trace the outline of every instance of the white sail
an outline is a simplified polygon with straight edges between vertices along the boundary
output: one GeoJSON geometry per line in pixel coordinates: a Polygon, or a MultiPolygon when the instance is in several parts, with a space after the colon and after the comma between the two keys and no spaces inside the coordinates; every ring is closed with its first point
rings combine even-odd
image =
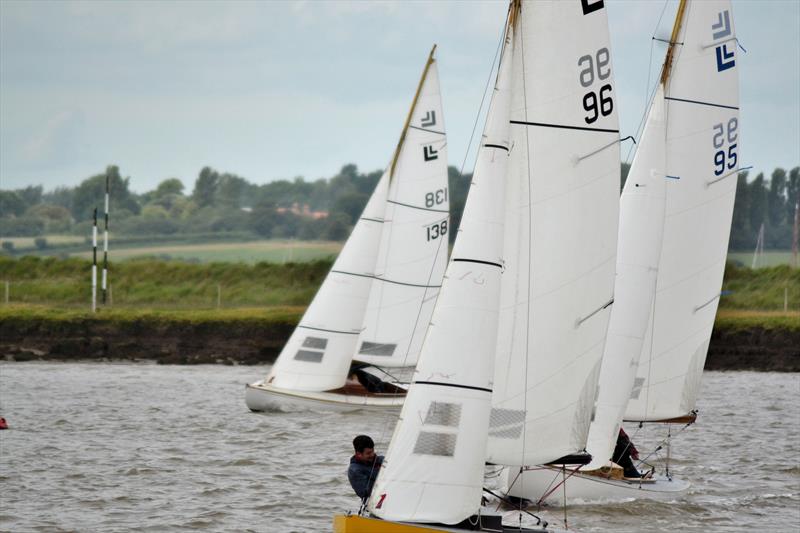
{"type": "Polygon", "coordinates": [[[503,233],[504,179],[509,150],[508,89],[511,48],[507,45],[503,55],[478,159],[458,236],[411,386],[384,462],[369,502],[369,511],[383,519],[419,522],[457,523],[474,514],[480,506],[491,396],[491,379],[502,266],[502,239],[497,237],[503,233]]]}
{"type": "Polygon", "coordinates": [[[687,416],[694,409],[716,312],[726,256],[736,187],[740,153],[739,126],[738,61],[732,10],[730,0],[689,1],[683,7],[683,21],[674,46],[674,57],[666,88],[666,165],[668,177],[663,241],[653,313],[640,360],[635,386],[625,416],[627,420],[663,421],[687,416]]]}
{"type": "Polygon", "coordinates": [[[523,3],[514,43],[511,118],[511,148],[507,191],[504,254],[506,270],[503,276],[488,461],[510,465],[528,465],[546,463],[585,448],[613,294],[619,203],[619,137],[606,11],[602,2],[536,2],[523,3]]]}
{"type": "Polygon", "coordinates": [[[399,152],[390,184],[375,275],[361,334],[359,338],[355,360],[385,367],[415,366],[447,263],[449,223],[449,199],[446,139],[436,60],[432,60],[422,83],[404,140],[399,152]]]}
{"type": "Polygon", "coordinates": [[[590,470],[604,466],[612,457],[620,424],[633,388],[639,359],[653,304],[663,232],[666,176],[665,171],[665,112],[663,88],[659,85],[651,105],[644,130],[620,200],[620,222],[618,238],[617,270],[614,293],[614,301],[601,368],[595,415],[590,427],[587,448],[593,459],[586,468],[590,470]]]}
{"type": "Polygon", "coordinates": [[[295,330],[281,352],[265,382],[281,388],[306,391],[324,391],[338,388],[344,385],[347,372],[356,348],[372,283],[380,240],[389,183],[388,170],[382,177],[334,264],[295,330]]]}

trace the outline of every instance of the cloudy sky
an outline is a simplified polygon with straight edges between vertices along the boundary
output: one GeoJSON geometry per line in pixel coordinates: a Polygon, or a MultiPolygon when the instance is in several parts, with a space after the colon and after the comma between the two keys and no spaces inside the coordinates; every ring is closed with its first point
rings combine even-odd
{"type": "MultiPolygon", "coordinates": [[[[436,42],[452,165],[461,167],[498,43],[506,11],[506,1],[229,1],[125,1],[0,1],[0,189],[42,184],[47,189],[75,183],[116,163],[138,193],[149,190],[166,177],[179,177],[190,191],[200,169],[207,165],[260,183],[299,176],[311,179],[333,176],[342,165],[353,161],[363,170],[381,169],[388,163],[430,46],[436,42]]],[[[742,165],[769,172],[776,166],[792,167],[800,164],[800,1],[734,0],[737,34],[747,53],[741,55],[742,165]]],[[[646,103],[648,77],[653,84],[665,47],[650,36],[667,37],[677,4],[669,0],[659,26],[664,0],[607,0],[622,135],[635,134],[646,103]]],[[[467,159],[466,170],[472,167],[474,150],[467,159]]]]}

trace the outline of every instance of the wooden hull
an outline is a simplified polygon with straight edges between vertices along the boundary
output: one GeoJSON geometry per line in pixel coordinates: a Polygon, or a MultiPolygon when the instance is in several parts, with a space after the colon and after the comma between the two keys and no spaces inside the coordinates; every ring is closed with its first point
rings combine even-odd
{"type": "Polygon", "coordinates": [[[555,533],[555,530],[551,529],[504,528],[500,530],[496,529],[465,529],[440,525],[418,524],[385,521],[380,519],[353,515],[335,515],[333,522],[333,533],[432,533],[436,532],[455,533],[465,533],[469,531],[491,531],[497,533],[511,532],[524,533],[555,533]]]}
{"type": "Polygon", "coordinates": [[[250,410],[258,412],[265,411],[294,411],[301,410],[324,411],[337,411],[342,412],[360,410],[371,410],[375,411],[398,410],[402,407],[405,395],[387,394],[359,395],[336,392],[321,392],[288,390],[274,387],[262,381],[246,385],[245,394],[245,403],[250,410]]]}

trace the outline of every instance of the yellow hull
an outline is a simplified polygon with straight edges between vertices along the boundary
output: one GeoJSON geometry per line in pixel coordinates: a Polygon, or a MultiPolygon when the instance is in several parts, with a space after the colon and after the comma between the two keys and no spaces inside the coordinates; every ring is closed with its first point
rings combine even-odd
{"type": "Polygon", "coordinates": [[[347,516],[341,515],[335,515],[333,522],[333,533],[417,533],[457,531],[452,529],[444,529],[427,527],[423,525],[408,524],[384,521],[379,519],[370,518],[354,515],[347,516]]]}

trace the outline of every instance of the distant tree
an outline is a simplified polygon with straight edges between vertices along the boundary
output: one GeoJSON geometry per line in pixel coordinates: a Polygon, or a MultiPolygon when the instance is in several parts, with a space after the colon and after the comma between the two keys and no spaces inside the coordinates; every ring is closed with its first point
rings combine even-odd
{"type": "Polygon", "coordinates": [[[34,239],[34,243],[37,249],[42,250],[46,249],[48,245],[47,240],[46,238],[42,237],[38,237],[34,239]]]}
{"type": "Polygon", "coordinates": [[[43,203],[41,203],[30,208],[26,211],[26,215],[43,221],[45,226],[45,231],[49,233],[59,233],[68,231],[71,228],[73,221],[70,211],[63,206],[43,203]]]}
{"type": "Polygon", "coordinates": [[[40,185],[36,186],[29,186],[22,189],[18,189],[15,191],[20,197],[26,205],[26,209],[36,205],[42,202],[43,190],[43,186],[40,185]]]}
{"type": "Polygon", "coordinates": [[[237,208],[241,206],[245,198],[249,183],[241,177],[231,174],[223,174],[218,180],[215,195],[215,200],[214,205],[227,208],[237,208]]]}
{"type": "Polygon", "coordinates": [[[776,168],[772,173],[768,195],[768,211],[769,225],[773,228],[778,228],[784,224],[786,213],[786,209],[785,205],[786,199],[786,171],[781,168],[776,168]]]}
{"type": "Polygon", "coordinates": [[[750,223],[749,215],[750,209],[749,190],[747,182],[747,177],[748,173],[746,171],[738,173],[738,179],[733,213],[729,247],[734,250],[749,249],[754,243],[754,235],[750,223]]]}
{"type": "Polygon", "coordinates": [[[47,192],[42,195],[42,202],[63,207],[69,210],[71,210],[73,206],[74,188],[66,187],[56,187],[53,191],[47,192]]]}
{"type": "Polygon", "coordinates": [[[786,194],[787,198],[786,205],[786,215],[785,219],[788,225],[793,226],[795,213],[796,204],[800,202],[800,167],[793,167],[789,173],[789,177],[787,181],[786,194]]]}
{"type": "Polygon", "coordinates": [[[98,213],[102,213],[104,202],[106,178],[108,175],[110,192],[110,208],[113,216],[118,209],[125,209],[135,214],[139,213],[141,208],[129,188],[130,178],[121,178],[118,167],[113,165],[106,168],[106,173],[93,176],[83,181],[74,191],[72,209],[73,217],[78,221],[91,219],[94,208],[98,207],[98,213]]]}
{"type": "Polygon", "coordinates": [[[15,247],[14,248],[14,243],[11,241],[3,241],[2,244],[2,249],[7,252],[13,252],[15,247]]]}
{"type": "Polygon", "coordinates": [[[16,191],[1,190],[0,193],[0,216],[10,216],[8,215],[18,216],[22,215],[26,209],[26,205],[24,201],[16,191]]]}
{"type": "Polygon", "coordinates": [[[331,214],[336,213],[342,213],[348,216],[348,224],[352,225],[355,224],[363,210],[369,198],[368,195],[358,192],[351,192],[338,198],[331,210],[331,214]]]}
{"type": "Polygon", "coordinates": [[[272,230],[279,222],[279,215],[274,205],[265,202],[255,207],[251,213],[250,222],[250,228],[256,233],[264,237],[268,238],[272,235],[272,230]]]}
{"type": "Polygon", "coordinates": [[[767,198],[767,191],[764,178],[763,173],[759,173],[755,179],[749,185],[749,197],[750,205],[749,220],[751,228],[757,233],[762,223],[767,222],[767,211],[768,207],[767,198]]]}
{"type": "Polygon", "coordinates": [[[338,213],[328,216],[326,226],[321,236],[323,240],[339,241],[344,240],[349,236],[351,228],[349,224],[347,215],[340,213],[338,213]]]}
{"type": "Polygon", "coordinates": [[[153,199],[161,198],[168,195],[182,195],[184,190],[184,185],[178,178],[168,178],[159,183],[157,187],[153,192],[153,199]]]}
{"type": "Polygon", "coordinates": [[[218,173],[209,167],[204,167],[200,172],[196,181],[192,195],[193,201],[200,207],[213,206],[219,179],[218,173]]]}

